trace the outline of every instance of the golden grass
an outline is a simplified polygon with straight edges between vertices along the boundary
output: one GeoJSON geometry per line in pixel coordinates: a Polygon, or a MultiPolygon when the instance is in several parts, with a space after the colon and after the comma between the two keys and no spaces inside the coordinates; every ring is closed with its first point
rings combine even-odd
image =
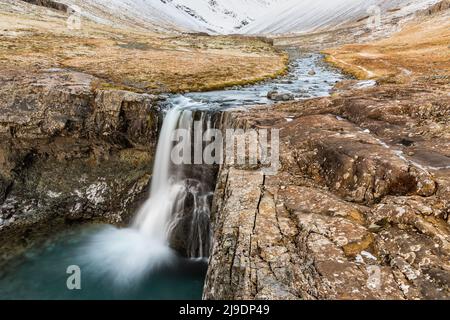
{"type": "MultiPolygon", "coordinates": [[[[275,53],[269,48],[257,48],[263,43],[252,43],[253,46],[247,46],[247,39],[229,39],[223,44],[224,37],[205,37],[195,42],[202,45],[202,49],[192,48],[178,42],[176,49],[165,49],[159,48],[147,42],[139,42],[141,49],[123,49],[128,46],[133,47],[133,42],[124,43],[121,48],[118,44],[109,43],[91,48],[89,54],[64,58],[61,63],[65,67],[77,69],[94,75],[102,79],[107,79],[113,83],[146,91],[173,92],[196,91],[210,90],[232,85],[249,83],[279,74],[285,68],[286,62],[284,58],[275,53]],[[221,47],[216,47],[219,42],[221,47]]],[[[160,42],[170,43],[172,39],[165,39],[160,42]]]]}
{"type": "Polygon", "coordinates": [[[340,48],[326,50],[327,61],[360,79],[377,79],[381,81],[398,83],[408,81],[425,76],[433,76],[448,77],[450,73],[450,27],[449,10],[433,17],[423,18],[410,23],[401,31],[388,38],[369,44],[356,44],[346,45],[340,48]]]}
{"type": "Polygon", "coordinates": [[[0,7],[0,70],[23,70],[38,71],[46,68],[59,67],[85,72],[98,77],[95,86],[110,88],[122,88],[142,92],[176,92],[212,90],[234,85],[246,84],[277,76],[286,71],[287,57],[259,39],[234,36],[164,35],[139,30],[117,29],[84,21],[82,30],[67,30],[65,22],[67,17],[61,13],[55,13],[49,17],[45,16],[46,12],[38,8],[25,14],[17,14],[5,11],[0,7]]]}

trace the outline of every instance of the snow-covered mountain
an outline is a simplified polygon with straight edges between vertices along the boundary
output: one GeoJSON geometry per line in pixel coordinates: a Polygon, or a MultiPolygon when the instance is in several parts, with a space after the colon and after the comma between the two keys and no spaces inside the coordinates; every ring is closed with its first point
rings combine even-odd
{"type": "Polygon", "coordinates": [[[84,16],[102,23],[115,25],[124,24],[155,28],[162,30],[175,30],[199,32],[221,33],[270,34],[301,32],[331,28],[366,17],[368,8],[375,5],[381,8],[381,14],[387,13],[393,10],[399,14],[406,14],[408,10],[416,10],[420,7],[426,7],[440,0],[59,0],[69,5],[76,5],[80,7],[84,16]]]}
{"type": "Polygon", "coordinates": [[[256,34],[254,33],[275,34],[280,34],[298,32],[308,32],[339,27],[344,24],[354,22],[369,16],[379,15],[380,19],[388,17],[391,19],[396,17],[401,17],[431,5],[440,0],[331,0],[290,0],[277,7],[275,11],[259,16],[256,21],[242,29],[242,33],[256,34]]]}
{"type": "Polygon", "coordinates": [[[190,31],[216,33],[236,33],[243,27],[250,24],[258,18],[279,5],[285,3],[290,0],[59,0],[70,6],[76,5],[80,7],[83,15],[98,22],[112,24],[129,22],[134,22],[138,25],[144,26],[149,25],[158,26],[162,29],[173,28],[190,31]]]}

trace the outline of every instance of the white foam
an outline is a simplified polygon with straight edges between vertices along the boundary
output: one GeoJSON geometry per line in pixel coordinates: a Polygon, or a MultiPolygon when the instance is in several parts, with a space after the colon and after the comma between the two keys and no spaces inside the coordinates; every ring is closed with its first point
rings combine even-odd
{"type": "Polygon", "coordinates": [[[96,276],[100,279],[106,279],[116,286],[123,287],[134,285],[153,270],[171,263],[175,256],[174,252],[167,246],[163,243],[150,238],[136,229],[120,229],[110,226],[90,238],[87,246],[83,247],[75,261],[80,261],[82,266],[87,269],[83,271],[96,276]]]}

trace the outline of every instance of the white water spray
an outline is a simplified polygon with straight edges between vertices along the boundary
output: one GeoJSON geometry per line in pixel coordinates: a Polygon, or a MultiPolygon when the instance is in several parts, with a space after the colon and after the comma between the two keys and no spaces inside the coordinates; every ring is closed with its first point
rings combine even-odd
{"type": "MultiPolygon", "coordinates": [[[[174,145],[173,134],[176,129],[180,129],[192,135],[194,128],[194,110],[199,107],[198,103],[184,97],[180,97],[174,101],[175,107],[167,113],[159,139],[152,183],[150,197],[138,213],[132,226],[151,240],[157,241],[168,246],[171,236],[177,232],[177,227],[187,219],[189,220],[188,227],[184,229],[188,234],[183,234],[186,254],[192,258],[203,258],[208,254],[209,244],[204,243],[209,241],[209,225],[210,211],[209,198],[212,194],[205,183],[200,179],[204,178],[202,172],[197,170],[196,174],[188,174],[189,169],[182,165],[175,166],[171,160],[171,155],[174,145]]],[[[201,113],[200,123],[210,125],[205,117],[205,113],[201,113]]],[[[193,140],[187,141],[189,147],[193,147],[193,140]]]]}
{"type": "Polygon", "coordinates": [[[203,248],[210,248],[204,243],[209,241],[209,207],[208,198],[209,194],[205,194],[202,182],[186,178],[182,166],[177,167],[172,164],[171,155],[173,144],[173,133],[178,127],[191,132],[193,125],[193,112],[187,109],[194,106],[191,99],[181,98],[174,101],[175,105],[166,115],[159,138],[149,199],[144,204],[138,213],[130,228],[124,229],[109,227],[92,238],[89,246],[85,248],[81,254],[84,264],[96,274],[110,277],[115,284],[121,287],[132,285],[139,280],[153,269],[170,263],[176,256],[169,243],[171,235],[184,218],[187,198],[192,194],[193,200],[193,214],[189,217],[191,221],[188,232],[185,236],[187,245],[186,252],[191,258],[200,258],[209,253],[203,248]]]}
{"type": "Polygon", "coordinates": [[[177,106],[167,113],[161,132],[158,144],[151,188],[150,197],[146,202],[139,212],[132,226],[153,240],[166,244],[168,240],[168,224],[170,220],[174,203],[178,196],[182,192],[182,188],[171,176],[171,153],[173,144],[172,139],[173,132],[177,129],[179,120],[182,112],[177,106]]]}

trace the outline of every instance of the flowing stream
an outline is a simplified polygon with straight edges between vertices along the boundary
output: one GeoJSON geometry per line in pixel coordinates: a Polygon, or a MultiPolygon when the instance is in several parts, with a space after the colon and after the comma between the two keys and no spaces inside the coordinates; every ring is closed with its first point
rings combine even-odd
{"type": "MultiPolygon", "coordinates": [[[[11,263],[11,267],[0,275],[0,299],[30,299],[201,299],[211,241],[210,218],[210,209],[214,192],[216,167],[203,165],[174,165],[170,158],[174,145],[172,135],[175,130],[185,130],[190,138],[194,135],[195,122],[209,129],[217,123],[217,114],[229,108],[272,103],[266,96],[269,91],[275,89],[292,93],[296,99],[301,99],[328,95],[336,82],[344,78],[338,71],[323,65],[319,54],[303,57],[293,61],[289,75],[283,78],[256,85],[219,91],[172,96],[167,101],[167,109],[158,144],[149,199],[144,204],[129,227],[122,229],[106,225],[85,226],[62,233],[59,237],[29,251],[23,256],[11,263]],[[67,290],[67,266],[78,265],[82,272],[82,290],[67,290]]],[[[188,139],[188,143],[194,148],[195,139],[188,139]]]]}

